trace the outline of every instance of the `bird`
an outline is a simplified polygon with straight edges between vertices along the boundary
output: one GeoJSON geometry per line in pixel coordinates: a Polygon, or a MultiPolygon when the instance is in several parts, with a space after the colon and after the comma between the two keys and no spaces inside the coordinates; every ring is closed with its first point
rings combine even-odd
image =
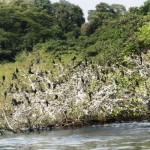
{"type": "Polygon", "coordinates": [[[45,102],[45,103],[48,108],[49,103],[47,99],[45,102]]]}
{"type": "Polygon", "coordinates": [[[29,65],[28,73],[30,74],[34,74],[34,73],[29,65]]]}
{"type": "Polygon", "coordinates": [[[5,77],[3,74],[2,78],[3,82],[4,82],[6,78],[5,77]]]}
{"type": "Polygon", "coordinates": [[[15,86],[16,91],[19,91],[18,85],[16,83],[15,86]]]}
{"type": "Polygon", "coordinates": [[[84,58],[85,62],[86,67],[88,65],[88,61],[86,57],[84,58]]]}
{"type": "Polygon", "coordinates": [[[56,84],[54,82],[53,84],[53,89],[57,88],[56,87],[56,84]]]}
{"type": "Polygon", "coordinates": [[[71,59],[73,62],[73,64],[76,59],[76,56],[75,56],[72,58],[71,59]]]}
{"type": "Polygon", "coordinates": [[[7,97],[7,91],[5,91],[4,94],[5,100],[7,97]]]}
{"type": "Polygon", "coordinates": [[[19,73],[19,69],[17,67],[16,69],[16,73],[19,73]]]}
{"type": "Polygon", "coordinates": [[[51,84],[49,83],[47,83],[49,90],[51,88],[51,84]]]}
{"type": "Polygon", "coordinates": [[[52,63],[55,64],[55,60],[53,60],[52,63]]]}
{"type": "Polygon", "coordinates": [[[142,65],[143,61],[142,56],[140,56],[140,65],[142,65]]]}
{"type": "Polygon", "coordinates": [[[55,94],[54,99],[58,99],[58,95],[56,95],[55,94]]]}
{"type": "Polygon", "coordinates": [[[17,106],[18,104],[17,100],[13,98],[12,100],[12,104],[13,106],[17,106]]]}
{"type": "Polygon", "coordinates": [[[25,98],[30,106],[31,106],[31,103],[28,96],[25,94],[25,98]]]}
{"type": "Polygon", "coordinates": [[[120,72],[123,77],[124,77],[124,71],[122,69],[120,72]]]}
{"type": "Polygon", "coordinates": [[[92,98],[93,92],[89,92],[88,95],[90,99],[91,102],[92,98]]]}
{"type": "Polygon", "coordinates": [[[17,79],[18,79],[18,78],[15,72],[14,72],[12,76],[12,80],[17,79]]]}

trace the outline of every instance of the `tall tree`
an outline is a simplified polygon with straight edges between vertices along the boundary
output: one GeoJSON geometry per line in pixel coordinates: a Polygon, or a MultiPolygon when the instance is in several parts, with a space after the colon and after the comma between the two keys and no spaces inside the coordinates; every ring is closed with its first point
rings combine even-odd
{"type": "Polygon", "coordinates": [[[53,4],[53,9],[54,15],[58,21],[58,22],[62,28],[65,33],[68,32],[72,31],[73,29],[80,28],[83,23],[84,23],[85,19],[84,20],[82,9],[78,6],[70,3],[64,0],[60,0],[60,2],[56,3],[53,4]]]}
{"type": "Polygon", "coordinates": [[[140,9],[143,15],[149,14],[147,13],[150,12],[150,0],[146,0],[148,1],[145,1],[143,6],[140,7],[140,9]]]}

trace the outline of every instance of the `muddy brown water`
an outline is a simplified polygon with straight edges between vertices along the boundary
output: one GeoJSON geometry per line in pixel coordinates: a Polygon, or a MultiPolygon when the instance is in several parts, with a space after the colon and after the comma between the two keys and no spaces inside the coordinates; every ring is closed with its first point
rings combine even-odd
{"type": "Polygon", "coordinates": [[[53,131],[46,131],[39,133],[22,134],[14,135],[15,134],[10,135],[0,136],[0,150],[144,150],[150,150],[150,122],[143,122],[139,123],[137,122],[134,122],[130,123],[118,123],[102,125],[93,125],[93,126],[76,129],[57,130],[53,131]]]}

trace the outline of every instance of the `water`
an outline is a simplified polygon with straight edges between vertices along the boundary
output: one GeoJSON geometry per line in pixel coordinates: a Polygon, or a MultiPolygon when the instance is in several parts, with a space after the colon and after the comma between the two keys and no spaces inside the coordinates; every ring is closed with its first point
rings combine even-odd
{"type": "Polygon", "coordinates": [[[149,150],[150,148],[150,123],[148,122],[144,122],[142,123],[131,123],[113,124],[101,126],[94,126],[77,129],[73,129],[61,130],[46,132],[27,134],[12,135],[2,136],[0,138],[0,150],[113,150],[142,150],[140,149],[149,150]]]}

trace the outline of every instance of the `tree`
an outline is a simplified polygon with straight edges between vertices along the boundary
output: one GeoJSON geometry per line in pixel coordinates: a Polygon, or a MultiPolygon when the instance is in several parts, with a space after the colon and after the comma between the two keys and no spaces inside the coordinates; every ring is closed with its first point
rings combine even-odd
{"type": "Polygon", "coordinates": [[[126,9],[125,6],[118,4],[112,4],[111,6],[113,10],[114,13],[118,16],[124,15],[126,13],[126,9]]]}
{"type": "Polygon", "coordinates": [[[47,14],[52,14],[52,5],[50,1],[51,0],[34,0],[35,5],[43,10],[43,11],[49,13],[47,14]]]}
{"type": "Polygon", "coordinates": [[[150,0],[146,0],[148,1],[144,2],[144,5],[140,7],[141,13],[144,15],[148,14],[149,11],[150,13],[150,0]]]}
{"type": "MultiPolygon", "coordinates": [[[[115,18],[115,11],[112,6],[106,3],[101,3],[97,5],[96,6],[96,10],[90,10],[88,13],[88,21],[92,24],[93,28],[93,32],[99,27],[97,26],[101,26],[105,21],[106,20],[110,19],[115,18]]],[[[117,13],[117,10],[116,11],[117,13]]]]}
{"type": "Polygon", "coordinates": [[[150,35],[149,37],[150,33],[150,22],[148,22],[143,26],[139,29],[139,31],[138,36],[140,40],[144,42],[146,45],[150,45],[150,35]]]}
{"type": "Polygon", "coordinates": [[[80,7],[70,3],[64,0],[60,0],[60,2],[58,3],[54,3],[53,6],[53,11],[54,15],[57,20],[59,24],[62,28],[63,32],[65,32],[66,33],[71,31],[77,28],[80,28],[82,24],[83,24],[85,20],[83,16],[83,13],[80,7]]]}

